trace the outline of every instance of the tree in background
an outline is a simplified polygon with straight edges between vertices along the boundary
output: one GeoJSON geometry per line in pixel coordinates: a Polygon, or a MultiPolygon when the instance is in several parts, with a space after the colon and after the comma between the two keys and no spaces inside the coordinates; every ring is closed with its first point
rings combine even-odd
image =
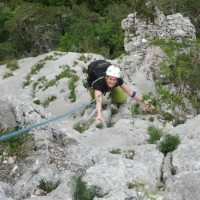
{"type": "Polygon", "coordinates": [[[0,8],[0,60],[4,60],[7,56],[8,54],[10,58],[12,55],[12,48],[8,41],[10,37],[10,35],[9,30],[5,27],[5,23],[15,16],[15,12],[11,11],[8,7],[1,5],[0,8]]]}
{"type": "Polygon", "coordinates": [[[109,58],[116,58],[124,52],[123,43],[124,36],[121,27],[121,22],[129,14],[137,10],[138,17],[145,17],[149,22],[153,22],[154,17],[153,10],[155,4],[158,8],[162,10],[167,14],[172,14],[176,12],[180,12],[186,16],[189,16],[196,28],[198,37],[200,33],[200,25],[199,12],[200,0],[152,0],[152,5],[146,0],[1,0],[0,9],[1,9],[0,20],[0,52],[4,52],[4,56],[0,56],[1,61],[7,53],[11,57],[29,56],[33,53],[38,53],[38,54],[54,50],[60,47],[61,50],[99,53],[109,58]],[[13,17],[8,17],[9,13],[14,13],[13,17]]]}
{"type": "Polygon", "coordinates": [[[200,103],[198,100],[198,93],[200,89],[200,82],[198,81],[200,74],[200,41],[193,42],[189,42],[183,41],[182,43],[173,41],[171,40],[167,41],[163,40],[158,40],[151,43],[162,47],[167,56],[167,58],[163,61],[161,71],[162,77],[160,82],[159,80],[158,89],[159,89],[157,93],[161,93],[162,100],[165,100],[164,104],[165,103],[173,102],[174,109],[182,106],[182,110],[187,109],[184,102],[185,98],[189,99],[195,109],[200,109],[200,103]],[[171,90],[167,90],[166,88],[171,88],[171,90]]]}

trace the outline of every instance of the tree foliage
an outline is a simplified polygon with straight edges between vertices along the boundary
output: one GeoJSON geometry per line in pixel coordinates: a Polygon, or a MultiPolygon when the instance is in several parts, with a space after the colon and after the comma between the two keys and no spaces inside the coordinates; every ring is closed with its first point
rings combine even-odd
{"type": "Polygon", "coordinates": [[[165,79],[168,79],[170,83],[171,82],[177,87],[179,88],[179,92],[180,94],[185,92],[186,88],[188,89],[188,86],[191,90],[196,91],[200,90],[200,84],[198,80],[197,82],[199,75],[200,77],[200,55],[199,53],[200,49],[200,45],[199,41],[195,42],[187,42],[183,41],[182,43],[176,42],[169,40],[171,41],[166,41],[161,45],[165,48],[164,49],[168,56],[168,58],[164,61],[162,71],[165,77],[165,79]]]}
{"type": "Polygon", "coordinates": [[[103,21],[100,23],[96,23],[90,24],[85,20],[83,20],[76,18],[76,23],[72,25],[69,29],[69,33],[68,31],[61,39],[60,44],[61,50],[66,51],[85,52],[90,51],[88,52],[99,53],[107,57],[113,57],[117,56],[117,53],[123,51],[123,33],[119,34],[119,30],[115,30],[117,29],[115,25],[110,21],[103,21]]]}
{"type": "Polygon", "coordinates": [[[15,13],[8,8],[6,7],[0,7],[0,28],[1,26],[0,33],[0,43],[7,41],[9,37],[9,32],[5,27],[5,25],[6,21],[10,20],[13,16],[14,18],[15,13]]]}
{"type": "Polygon", "coordinates": [[[149,4],[147,0],[1,0],[0,7],[0,60],[2,60],[6,57],[12,57],[29,56],[33,54],[37,54],[46,52],[49,50],[54,50],[60,46],[60,49],[68,51],[87,52],[91,52],[101,54],[109,58],[117,57],[123,53],[123,40],[124,36],[121,27],[121,23],[122,19],[126,18],[129,13],[136,11],[138,16],[145,17],[149,21],[153,21],[154,17],[153,10],[155,5],[166,14],[172,14],[178,12],[190,17],[197,30],[197,36],[199,36],[200,30],[200,19],[199,14],[200,0],[152,0],[152,4],[149,4]]]}
{"type": "MultiPolygon", "coordinates": [[[[152,97],[152,105],[156,106],[161,111],[159,112],[166,115],[164,116],[170,120],[170,121],[174,119],[182,119],[188,111],[186,98],[190,100],[190,102],[194,109],[200,109],[200,103],[197,98],[200,88],[200,84],[198,80],[200,75],[200,45],[199,41],[193,42],[189,42],[183,41],[182,43],[173,41],[171,40],[167,41],[163,40],[159,40],[154,42],[154,44],[161,46],[164,50],[167,56],[167,58],[163,61],[161,71],[161,80],[156,81],[156,97],[152,97]],[[165,105],[165,110],[169,111],[171,112],[163,112],[162,109],[163,105],[165,105]]],[[[147,99],[147,96],[143,98],[147,99]]]]}

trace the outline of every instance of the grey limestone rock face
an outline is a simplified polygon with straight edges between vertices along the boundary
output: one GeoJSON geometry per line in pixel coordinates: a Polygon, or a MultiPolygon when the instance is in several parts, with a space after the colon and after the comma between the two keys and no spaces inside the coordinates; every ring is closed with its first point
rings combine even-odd
{"type": "Polygon", "coordinates": [[[17,126],[19,124],[17,124],[15,116],[13,112],[14,112],[14,108],[9,104],[7,103],[6,98],[4,99],[1,98],[0,101],[0,126],[1,130],[5,130],[9,128],[13,128],[17,126]]]}
{"type": "MultiPolygon", "coordinates": [[[[0,200],[72,200],[74,195],[74,187],[72,183],[72,179],[80,169],[84,171],[83,180],[87,185],[100,187],[103,197],[95,197],[94,200],[134,200],[142,196],[146,199],[167,200],[195,200],[199,198],[200,162],[199,158],[200,116],[193,117],[184,124],[174,127],[169,122],[163,122],[162,118],[156,115],[147,114],[143,115],[132,115],[131,106],[137,103],[128,96],[127,103],[119,106],[111,103],[108,97],[104,97],[105,105],[103,112],[105,122],[110,121],[110,126],[97,127],[94,121],[95,112],[93,113],[95,106],[84,107],[84,103],[90,102],[90,96],[88,92],[83,86],[82,82],[85,77],[83,70],[92,60],[104,59],[102,55],[91,54],[82,54],[70,52],[66,53],[62,52],[58,55],[53,52],[33,58],[27,58],[18,61],[19,67],[14,76],[4,79],[2,78],[5,71],[5,66],[0,67],[0,90],[2,94],[0,101],[0,125],[1,129],[13,128],[19,126],[20,128],[39,123],[65,113],[70,112],[74,113],[58,120],[33,129],[28,133],[33,137],[34,147],[25,158],[19,161],[13,156],[9,156],[4,153],[0,156],[0,200]],[[165,155],[159,151],[157,144],[149,144],[149,138],[148,127],[153,125],[158,127],[166,132],[180,137],[181,143],[176,150],[165,155]],[[42,82],[33,90],[39,78],[45,76],[48,81],[52,80],[62,72],[62,65],[69,65],[70,69],[74,70],[79,78],[76,84],[76,102],[70,100],[69,78],[61,79],[54,85],[43,91],[42,82]],[[44,61],[45,57],[52,55],[54,59],[46,61],[42,69],[31,77],[32,82],[23,88],[23,81],[32,68],[39,62],[44,61]],[[44,197],[38,187],[42,179],[52,182],[60,181],[58,187],[44,197]],[[32,102],[36,99],[43,101],[51,95],[58,97],[45,108],[32,102]],[[72,127],[78,122],[84,122],[89,124],[88,129],[81,133],[72,127]],[[2,168],[8,166],[10,170],[6,176],[2,168]],[[85,108],[76,112],[71,112],[81,106],[85,108]],[[118,112],[113,115],[111,109],[116,108],[118,112]],[[85,62],[79,58],[83,55],[87,58],[85,62]],[[152,193],[156,191],[155,196],[147,196],[152,193]],[[151,116],[154,120],[150,121],[151,116]]],[[[122,21],[122,27],[125,31],[125,50],[130,53],[109,61],[120,67],[123,73],[124,80],[139,94],[151,92],[155,92],[155,81],[160,77],[160,63],[165,56],[162,50],[158,47],[149,46],[149,42],[157,38],[172,38],[180,41],[184,36],[189,40],[195,40],[195,29],[188,19],[179,14],[166,16],[156,9],[155,24],[148,24],[144,21],[137,18],[137,14],[131,14],[122,21]]],[[[140,104],[141,109],[145,109],[140,104]]]]}
{"type": "Polygon", "coordinates": [[[122,21],[122,28],[125,32],[125,35],[124,44],[126,52],[132,53],[135,52],[143,52],[148,46],[149,42],[150,42],[156,39],[173,39],[177,41],[182,41],[183,39],[190,40],[195,40],[196,38],[195,32],[196,33],[195,29],[193,25],[190,21],[188,17],[184,17],[179,13],[172,15],[165,16],[161,11],[156,8],[155,9],[155,16],[154,23],[152,22],[147,22],[146,20],[137,18],[137,13],[135,13],[129,14],[127,18],[122,21]]]}

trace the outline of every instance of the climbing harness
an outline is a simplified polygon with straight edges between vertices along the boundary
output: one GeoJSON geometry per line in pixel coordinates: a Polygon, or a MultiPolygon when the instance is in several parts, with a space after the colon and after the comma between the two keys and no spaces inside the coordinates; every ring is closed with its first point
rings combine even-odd
{"type": "Polygon", "coordinates": [[[26,132],[30,130],[41,126],[51,122],[70,115],[82,109],[91,104],[96,100],[94,99],[89,102],[81,106],[80,106],[77,108],[63,114],[53,118],[46,120],[46,121],[35,124],[29,126],[14,132],[4,135],[0,137],[0,141],[3,141],[9,139],[13,137],[21,134],[26,132]]]}

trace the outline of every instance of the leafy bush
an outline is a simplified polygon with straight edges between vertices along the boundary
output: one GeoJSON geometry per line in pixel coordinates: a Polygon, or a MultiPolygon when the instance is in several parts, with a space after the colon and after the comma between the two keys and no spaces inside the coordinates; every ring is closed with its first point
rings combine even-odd
{"type": "Polygon", "coordinates": [[[175,150],[180,143],[180,139],[179,136],[175,136],[168,134],[167,133],[164,137],[164,140],[160,143],[158,147],[161,152],[166,155],[169,152],[171,152],[175,150]]]}

